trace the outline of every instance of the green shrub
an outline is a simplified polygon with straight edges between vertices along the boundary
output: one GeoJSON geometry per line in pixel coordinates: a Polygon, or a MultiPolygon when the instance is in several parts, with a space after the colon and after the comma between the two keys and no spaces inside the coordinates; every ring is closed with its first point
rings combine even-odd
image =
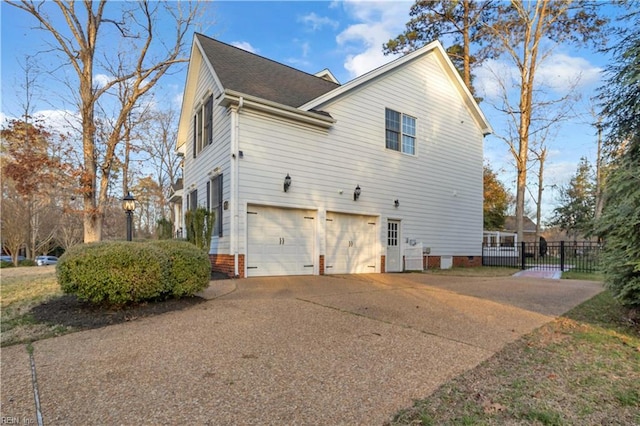
{"type": "Polygon", "coordinates": [[[157,221],[157,226],[156,230],[158,239],[161,240],[167,240],[173,238],[173,223],[168,219],[163,217],[157,221]]]}
{"type": "Polygon", "coordinates": [[[26,259],[19,261],[18,266],[24,267],[22,266],[28,267],[33,266],[37,266],[36,262],[33,260],[29,259],[26,259]]]}
{"type": "Polygon", "coordinates": [[[186,234],[187,240],[202,250],[209,252],[214,222],[215,222],[215,213],[209,211],[203,207],[199,207],[195,210],[188,210],[185,215],[186,234]]]}
{"type": "Polygon", "coordinates": [[[152,242],[153,245],[163,250],[169,258],[170,265],[169,269],[168,284],[172,295],[176,297],[190,296],[207,287],[210,279],[211,269],[210,259],[206,253],[187,241],[169,240],[160,240],[152,242]]]}
{"type": "Polygon", "coordinates": [[[0,261],[0,268],[7,268],[12,267],[14,266],[12,262],[0,261]]]}
{"type": "Polygon", "coordinates": [[[77,295],[81,299],[96,303],[102,303],[112,305],[120,305],[158,298],[168,294],[169,259],[164,250],[151,244],[139,242],[100,242],[71,247],[59,260],[56,267],[57,276],[63,292],[77,295]]]}
{"type": "Polygon", "coordinates": [[[162,240],[141,242],[105,242],[74,246],[59,258],[56,268],[58,280],[64,292],[77,295],[81,299],[108,305],[121,305],[162,298],[190,296],[207,287],[210,277],[210,261],[206,253],[186,241],[162,240]]]}

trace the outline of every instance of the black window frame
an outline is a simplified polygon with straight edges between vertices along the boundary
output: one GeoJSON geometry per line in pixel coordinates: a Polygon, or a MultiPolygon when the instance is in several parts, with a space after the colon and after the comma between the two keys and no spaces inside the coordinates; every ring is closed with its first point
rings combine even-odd
{"type": "Polygon", "coordinates": [[[223,174],[218,174],[211,179],[208,183],[208,209],[215,213],[214,229],[213,230],[212,235],[216,235],[223,238],[223,174]]]}

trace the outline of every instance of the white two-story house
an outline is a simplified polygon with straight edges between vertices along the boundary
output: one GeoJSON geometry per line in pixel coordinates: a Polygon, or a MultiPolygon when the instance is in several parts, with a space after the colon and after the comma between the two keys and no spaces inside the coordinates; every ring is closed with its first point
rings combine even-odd
{"type": "Polygon", "coordinates": [[[212,269],[235,277],[282,275],[374,273],[404,271],[406,256],[411,251],[414,261],[418,247],[419,268],[481,265],[483,229],[483,139],[492,129],[441,46],[437,41],[342,85],[326,70],[312,75],[196,33],[193,43],[179,125],[177,149],[184,157],[182,211],[204,206],[217,214],[210,250],[212,269]]]}

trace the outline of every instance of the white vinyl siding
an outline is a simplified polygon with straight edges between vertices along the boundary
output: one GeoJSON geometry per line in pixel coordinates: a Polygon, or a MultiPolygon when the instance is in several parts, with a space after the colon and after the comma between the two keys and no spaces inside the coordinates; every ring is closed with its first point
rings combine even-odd
{"type": "MultiPolygon", "coordinates": [[[[240,160],[240,205],[255,203],[296,208],[300,207],[403,219],[403,239],[411,238],[430,248],[432,255],[480,255],[482,238],[482,147],[483,135],[464,104],[460,95],[434,57],[427,56],[318,108],[330,114],[337,122],[330,130],[313,128],[245,109],[239,116],[240,138],[238,148],[244,152],[244,158],[240,160]],[[385,112],[387,108],[415,118],[415,155],[385,156],[385,112]],[[283,182],[288,172],[293,182],[288,192],[283,192],[283,182]],[[353,192],[357,184],[363,189],[359,201],[353,201],[353,192]],[[394,199],[399,199],[400,207],[395,209],[394,199]]],[[[385,254],[387,241],[387,224],[382,222],[377,240],[378,255],[385,254]]],[[[238,251],[245,252],[241,243],[238,251]]]]}
{"type": "MultiPolygon", "coordinates": [[[[217,174],[230,176],[231,150],[230,152],[231,131],[229,111],[225,108],[217,105],[216,99],[221,93],[204,61],[198,70],[198,77],[194,95],[194,103],[207,108],[208,100],[211,100],[211,126],[210,137],[211,143],[208,143],[209,136],[204,136],[207,131],[203,128],[203,149],[195,156],[196,144],[192,143],[187,144],[184,162],[183,179],[186,198],[189,192],[198,189],[199,205],[206,206],[206,197],[209,197],[209,205],[213,210],[213,206],[211,179],[217,174]]],[[[224,238],[218,233],[214,233],[212,240],[210,253],[229,254],[229,238],[224,238]]],[[[221,216],[220,230],[222,235],[229,235],[231,215],[225,215],[223,210],[221,216]]],[[[222,204],[231,198],[230,179],[224,178],[222,184],[222,204]]],[[[195,124],[191,121],[186,140],[194,141],[197,135],[195,124]]],[[[185,205],[188,206],[189,200],[185,198],[185,205]]],[[[192,120],[197,115],[193,113],[192,120]]]]}

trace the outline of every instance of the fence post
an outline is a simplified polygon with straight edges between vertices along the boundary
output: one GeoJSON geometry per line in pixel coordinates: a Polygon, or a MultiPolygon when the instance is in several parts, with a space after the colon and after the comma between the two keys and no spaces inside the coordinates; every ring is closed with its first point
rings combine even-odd
{"type": "Polygon", "coordinates": [[[521,241],[521,248],[520,252],[521,262],[521,270],[525,270],[526,268],[526,260],[525,249],[526,245],[524,241],[521,241]]]}
{"type": "Polygon", "coordinates": [[[564,241],[561,241],[560,244],[560,268],[561,272],[564,272],[565,256],[565,248],[564,241]]]}

